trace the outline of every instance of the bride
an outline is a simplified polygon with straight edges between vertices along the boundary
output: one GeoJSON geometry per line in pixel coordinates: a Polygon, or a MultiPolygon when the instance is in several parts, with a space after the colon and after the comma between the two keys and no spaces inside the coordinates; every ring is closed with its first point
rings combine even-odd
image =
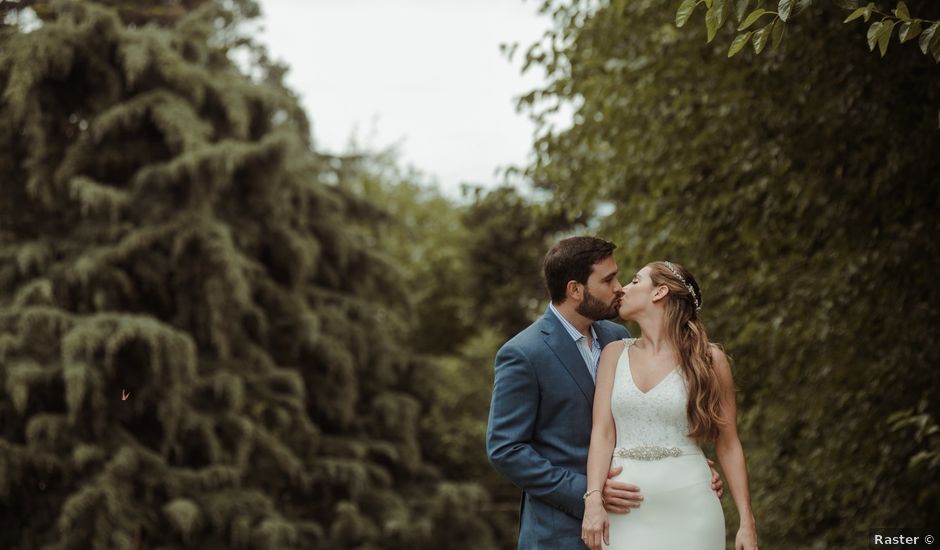
{"type": "Polygon", "coordinates": [[[735,541],[735,550],[756,550],[756,527],[750,503],[746,465],[736,428],[736,409],[733,380],[728,360],[718,345],[710,343],[698,314],[703,299],[697,282],[682,266],[668,262],[654,262],[642,268],[625,288],[619,312],[621,319],[638,322],[643,337],[613,342],[604,348],[598,370],[588,462],[582,539],[591,550],[599,550],[603,543],[614,550],[723,550],[726,530],[721,505],[710,487],[711,473],[699,445],[713,441],[741,520],[735,541]],[[619,466],[624,469],[615,479],[640,486],[642,502],[627,514],[607,514],[601,494],[609,469],[619,466]]]}

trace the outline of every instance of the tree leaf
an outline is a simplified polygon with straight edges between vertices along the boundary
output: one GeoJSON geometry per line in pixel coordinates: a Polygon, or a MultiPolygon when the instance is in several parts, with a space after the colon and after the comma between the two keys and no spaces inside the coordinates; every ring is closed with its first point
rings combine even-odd
{"type": "Polygon", "coordinates": [[[683,0],[678,9],[676,15],[675,20],[677,27],[683,27],[690,17],[698,3],[697,0],[683,0]]]}
{"type": "Polygon", "coordinates": [[[771,32],[772,38],[772,45],[774,49],[778,48],[782,41],[782,40],[786,25],[787,24],[779,19],[776,19],[773,24],[773,27],[771,32]]]}
{"type": "Polygon", "coordinates": [[[877,43],[878,38],[883,22],[879,21],[871,24],[867,33],[867,39],[870,51],[873,51],[877,43]]]}
{"type": "Polygon", "coordinates": [[[936,62],[940,63],[940,33],[935,32],[930,42],[929,47],[930,54],[933,56],[936,62]]]}
{"type": "Polygon", "coordinates": [[[886,53],[893,30],[897,22],[893,20],[886,20],[883,24],[879,32],[878,39],[878,43],[881,55],[883,58],[886,53]]]}
{"type": "Polygon", "coordinates": [[[752,42],[755,53],[760,54],[766,45],[767,41],[769,37],[771,24],[768,25],[753,33],[752,38],[752,42]]]}
{"type": "Polygon", "coordinates": [[[714,38],[718,29],[721,17],[720,10],[714,6],[708,9],[705,19],[707,32],[707,42],[711,42],[714,38]]]}
{"type": "Polygon", "coordinates": [[[910,21],[911,17],[908,8],[904,2],[900,1],[894,11],[894,13],[897,17],[903,21],[910,21]]]}
{"type": "Polygon", "coordinates": [[[762,8],[758,8],[751,12],[737,30],[742,31],[746,29],[755,23],[760,17],[768,12],[762,8]]]}
{"type": "Polygon", "coordinates": [[[854,9],[858,8],[858,0],[835,0],[835,4],[840,8],[848,10],[850,9],[854,9]]]}
{"type": "Polygon", "coordinates": [[[727,2],[732,0],[714,0],[714,7],[718,13],[719,18],[718,25],[719,29],[727,21],[730,10],[730,8],[727,2]]]}
{"type": "Polygon", "coordinates": [[[735,14],[737,22],[741,22],[745,16],[750,6],[750,0],[737,0],[736,5],[736,9],[735,14]]]}
{"type": "Polygon", "coordinates": [[[744,48],[748,42],[752,33],[748,32],[743,34],[739,34],[733,41],[729,49],[728,56],[729,58],[740,52],[744,48]]]}
{"type": "Polygon", "coordinates": [[[940,27],[940,21],[935,22],[929,27],[920,35],[919,44],[921,50],[923,54],[927,55],[930,50],[930,43],[936,32],[938,27],[940,27]]]}
{"type": "Polygon", "coordinates": [[[902,23],[899,33],[900,42],[903,43],[916,37],[921,33],[921,25],[919,20],[914,20],[902,23]]]}
{"type": "Polygon", "coordinates": [[[868,7],[861,7],[852,12],[844,21],[843,23],[847,23],[864,16],[867,18],[867,13],[868,7]]]}
{"type": "Polygon", "coordinates": [[[792,0],[780,0],[778,4],[778,15],[780,19],[786,22],[790,16],[791,11],[792,7],[792,0]]]}

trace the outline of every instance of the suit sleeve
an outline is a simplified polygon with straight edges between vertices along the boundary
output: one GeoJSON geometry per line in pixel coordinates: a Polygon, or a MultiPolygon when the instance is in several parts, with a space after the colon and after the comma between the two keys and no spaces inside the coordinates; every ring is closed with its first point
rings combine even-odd
{"type": "Polygon", "coordinates": [[[577,518],[582,518],[584,510],[582,496],[586,488],[586,476],[553,465],[532,446],[532,442],[540,397],[539,387],[533,367],[522,352],[514,347],[505,346],[496,354],[495,377],[488,423],[486,443],[489,461],[497,471],[527,493],[577,518]]]}

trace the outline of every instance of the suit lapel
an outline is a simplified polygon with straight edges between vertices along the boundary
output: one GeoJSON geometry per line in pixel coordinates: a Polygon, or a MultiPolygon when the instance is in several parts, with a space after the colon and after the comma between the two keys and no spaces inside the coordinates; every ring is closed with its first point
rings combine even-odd
{"type": "Polygon", "coordinates": [[[551,311],[547,311],[543,318],[542,331],[545,335],[544,341],[554,353],[572,377],[589,403],[593,404],[594,388],[594,382],[574,341],[557,318],[551,311]]]}

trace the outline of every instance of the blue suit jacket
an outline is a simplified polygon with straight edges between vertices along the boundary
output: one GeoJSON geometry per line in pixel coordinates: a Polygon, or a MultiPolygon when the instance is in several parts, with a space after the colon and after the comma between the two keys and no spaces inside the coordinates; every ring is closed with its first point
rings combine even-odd
{"type": "MultiPolygon", "coordinates": [[[[495,469],[523,490],[520,512],[520,532],[518,546],[519,550],[550,549],[564,550],[585,548],[580,538],[584,506],[582,497],[586,490],[586,466],[591,433],[594,383],[576,344],[555,315],[548,308],[543,316],[503,345],[496,355],[494,384],[486,440],[488,457],[495,469]]],[[[600,321],[593,324],[601,346],[630,335],[621,325],[609,321],[600,321]]]]}

